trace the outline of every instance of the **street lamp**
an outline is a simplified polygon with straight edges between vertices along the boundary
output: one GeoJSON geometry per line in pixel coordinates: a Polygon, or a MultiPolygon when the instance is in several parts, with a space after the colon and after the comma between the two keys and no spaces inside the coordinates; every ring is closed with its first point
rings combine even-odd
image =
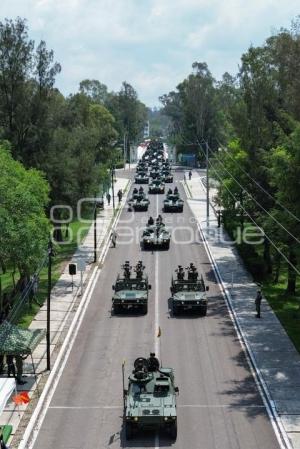
{"type": "Polygon", "coordinates": [[[50,347],[51,343],[50,332],[50,325],[51,303],[51,299],[52,277],[52,258],[54,255],[52,241],[51,236],[48,243],[48,280],[47,301],[47,326],[46,331],[47,353],[47,370],[50,370],[51,368],[50,347]]]}

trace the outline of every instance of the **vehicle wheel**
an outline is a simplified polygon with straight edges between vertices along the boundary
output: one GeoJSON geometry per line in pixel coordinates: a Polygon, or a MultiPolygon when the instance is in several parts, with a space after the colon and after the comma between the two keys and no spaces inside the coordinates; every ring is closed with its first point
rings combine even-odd
{"type": "Polygon", "coordinates": [[[172,439],[176,440],[177,438],[177,423],[173,424],[170,428],[170,435],[172,439]]]}
{"type": "Polygon", "coordinates": [[[145,313],[145,316],[148,312],[148,305],[146,304],[142,306],[142,311],[144,315],[145,313]]]}
{"type": "Polygon", "coordinates": [[[175,317],[178,313],[178,306],[177,308],[174,304],[172,307],[172,312],[175,317]]]}
{"type": "Polygon", "coordinates": [[[201,312],[201,316],[206,316],[207,314],[207,307],[206,307],[202,309],[201,312]]]}
{"type": "Polygon", "coordinates": [[[117,305],[115,306],[114,307],[114,314],[120,314],[121,310],[121,306],[117,305]]]}
{"type": "Polygon", "coordinates": [[[127,422],[126,421],[125,428],[125,435],[127,440],[128,440],[132,439],[133,435],[133,428],[131,423],[127,422]]]}
{"type": "Polygon", "coordinates": [[[170,246],[170,242],[167,242],[165,245],[165,249],[168,250],[169,250],[170,246]]]}

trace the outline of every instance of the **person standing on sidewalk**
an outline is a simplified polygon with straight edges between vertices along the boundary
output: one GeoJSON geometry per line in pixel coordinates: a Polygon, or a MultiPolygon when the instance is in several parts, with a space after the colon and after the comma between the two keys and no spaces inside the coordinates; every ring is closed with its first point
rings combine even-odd
{"type": "Polygon", "coordinates": [[[114,248],[116,247],[117,233],[113,230],[110,237],[112,244],[114,248]]]}
{"type": "Polygon", "coordinates": [[[192,172],[190,169],[189,174],[189,180],[191,180],[192,176],[192,172]]]}
{"type": "Polygon", "coordinates": [[[110,193],[108,192],[107,191],[106,198],[108,203],[108,207],[110,205],[111,197],[110,193]]]}
{"type": "Polygon", "coordinates": [[[262,294],[260,289],[258,289],[255,301],[256,310],[257,314],[256,316],[257,318],[261,318],[261,306],[262,298],[262,294]]]}
{"type": "Polygon", "coordinates": [[[117,194],[119,200],[119,204],[121,202],[123,194],[122,195],[122,190],[120,189],[117,194]]]}

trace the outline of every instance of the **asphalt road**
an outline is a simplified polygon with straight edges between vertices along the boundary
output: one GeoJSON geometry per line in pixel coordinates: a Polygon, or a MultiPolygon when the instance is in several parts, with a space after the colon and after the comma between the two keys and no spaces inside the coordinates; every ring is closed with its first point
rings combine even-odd
{"type": "MultiPolygon", "coordinates": [[[[172,241],[169,251],[150,252],[141,251],[135,229],[142,226],[150,214],[154,217],[161,212],[164,195],[151,195],[149,213],[140,212],[135,214],[124,209],[118,227],[119,241],[117,247],[109,250],[106,260],[74,345],[51,402],[35,444],[34,449],[81,449],[130,447],[135,448],[167,448],[171,446],[177,449],[278,449],[278,443],[229,316],[189,208],[185,203],[183,214],[163,214],[167,225],[172,231],[177,242],[172,241]],[[178,399],[178,435],[176,443],[164,435],[140,434],[128,443],[125,439],[122,424],[122,386],[121,365],[124,358],[128,375],[136,357],[146,356],[156,348],[159,352],[164,366],[173,366],[180,391],[178,399]],[[209,303],[208,313],[205,318],[189,316],[172,318],[169,310],[168,303],[171,276],[178,264],[185,266],[192,261],[202,271],[210,289],[208,293],[209,303]],[[143,260],[152,285],[147,316],[133,315],[114,316],[111,312],[112,286],[122,263],[126,260],[136,263],[139,259],[143,260]],[[156,336],[159,325],[163,334],[159,340],[156,336]],[[129,242],[132,232],[136,241],[129,242]]],[[[180,172],[175,176],[177,180],[183,176],[180,172]]],[[[177,183],[183,197],[184,193],[181,185],[177,183]]]]}

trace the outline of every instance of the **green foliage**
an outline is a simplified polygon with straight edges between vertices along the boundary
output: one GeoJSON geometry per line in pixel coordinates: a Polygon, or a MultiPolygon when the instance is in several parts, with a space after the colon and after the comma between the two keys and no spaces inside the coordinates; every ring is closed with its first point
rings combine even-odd
{"type": "Polygon", "coordinates": [[[2,266],[12,266],[18,269],[21,275],[27,275],[35,269],[40,259],[45,253],[49,236],[49,223],[45,215],[45,209],[48,203],[49,187],[42,174],[34,169],[27,170],[18,162],[14,161],[7,148],[1,145],[0,150],[0,226],[1,230],[0,239],[0,258],[2,266]]]}

